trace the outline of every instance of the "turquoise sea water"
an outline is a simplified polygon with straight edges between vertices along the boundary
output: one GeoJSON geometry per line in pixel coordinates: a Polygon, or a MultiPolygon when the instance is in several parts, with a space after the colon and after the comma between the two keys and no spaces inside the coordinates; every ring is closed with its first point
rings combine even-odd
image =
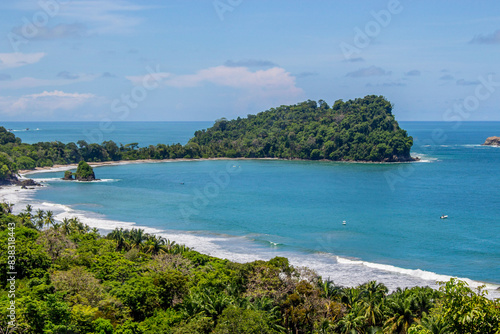
{"type": "Polygon", "coordinates": [[[2,122],[0,125],[7,129],[11,129],[14,134],[19,137],[26,143],[33,143],[49,141],[60,141],[64,143],[73,142],[84,140],[90,143],[101,143],[104,141],[112,140],[118,143],[126,144],[134,142],[138,142],[142,147],[150,145],[155,145],[159,143],[168,144],[180,143],[185,144],[193,135],[196,130],[209,127],[214,123],[212,122],[113,122],[109,123],[93,122],[2,122]]]}
{"type": "MultiPolygon", "coordinates": [[[[288,256],[295,265],[307,265],[339,284],[354,285],[375,279],[390,286],[433,285],[435,281],[454,276],[500,285],[500,178],[498,174],[500,163],[500,148],[479,146],[489,136],[500,134],[500,122],[455,124],[434,122],[399,122],[416,139],[412,154],[421,157],[421,161],[408,164],[371,164],[262,160],[229,160],[132,164],[96,168],[95,173],[104,181],[90,184],[61,181],[62,172],[32,174],[33,178],[43,179],[49,186],[33,193],[33,200],[57,212],[58,217],[78,215],[89,224],[107,230],[120,226],[129,227],[135,224],[206,253],[239,261],[270,258],[277,255],[288,256]],[[440,219],[440,215],[448,215],[449,219],[440,219]]],[[[186,142],[195,130],[211,126],[210,122],[194,123],[120,123],[120,130],[106,137],[121,142],[139,142],[142,146],[158,142],[186,142]]],[[[61,141],[75,141],[81,138],[75,130],[79,123],[32,123],[29,128],[52,129],[61,141]]],[[[27,142],[40,141],[29,131],[15,133],[27,142]]],[[[51,140],[47,132],[39,140],[51,140]]],[[[17,128],[29,127],[18,123],[17,128]]]]}

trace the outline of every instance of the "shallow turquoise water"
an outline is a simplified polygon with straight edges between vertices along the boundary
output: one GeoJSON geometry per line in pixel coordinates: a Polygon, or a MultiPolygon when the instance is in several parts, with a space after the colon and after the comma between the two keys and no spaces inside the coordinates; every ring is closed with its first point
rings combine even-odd
{"type": "MultiPolygon", "coordinates": [[[[500,201],[498,169],[500,164],[500,148],[479,146],[487,136],[500,135],[500,123],[463,123],[455,130],[451,124],[431,122],[400,122],[415,139],[413,154],[422,156],[422,162],[407,164],[362,164],[323,162],[245,160],[177,162],[100,167],[95,170],[98,177],[106,181],[92,184],[65,182],[54,179],[62,176],[62,172],[37,174],[32,177],[44,179],[50,185],[34,194],[35,201],[62,204],[66,207],[53,207],[57,211],[92,217],[91,223],[107,230],[129,221],[150,228],[205,252],[242,261],[284,255],[294,259],[297,264],[307,265],[343,284],[359,283],[375,278],[388,284],[421,284],[438,279],[444,274],[500,284],[500,201]],[[439,219],[442,214],[450,215],[447,220],[439,219]],[[408,272],[403,269],[421,270],[408,272]]],[[[129,135],[135,141],[144,142],[140,123],[133,123],[129,135]]]]}

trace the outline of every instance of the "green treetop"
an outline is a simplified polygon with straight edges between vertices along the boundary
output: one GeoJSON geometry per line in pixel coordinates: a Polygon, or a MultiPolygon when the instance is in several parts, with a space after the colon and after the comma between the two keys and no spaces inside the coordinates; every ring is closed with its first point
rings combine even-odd
{"type": "Polygon", "coordinates": [[[95,175],[93,170],[91,166],[87,163],[84,161],[80,161],[76,172],[75,175],[77,180],[83,180],[90,181],[95,179],[95,175]]]}

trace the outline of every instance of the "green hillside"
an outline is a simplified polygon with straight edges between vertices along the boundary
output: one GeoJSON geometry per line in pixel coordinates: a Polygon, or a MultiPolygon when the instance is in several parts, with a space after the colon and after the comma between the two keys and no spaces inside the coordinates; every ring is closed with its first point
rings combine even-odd
{"type": "Polygon", "coordinates": [[[309,100],[295,105],[275,108],[244,118],[229,121],[224,118],[216,121],[215,125],[207,130],[197,131],[188,144],[200,150],[203,157],[227,157],[305,159],[317,160],[324,159],[339,161],[359,161],[390,162],[411,161],[410,152],[413,142],[412,137],[408,136],[406,131],[400,128],[391,111],[393,106],[384,97],[372,95],[344,102],[339,100],[330,108],[322,99],[318,103],[309,100]]]}

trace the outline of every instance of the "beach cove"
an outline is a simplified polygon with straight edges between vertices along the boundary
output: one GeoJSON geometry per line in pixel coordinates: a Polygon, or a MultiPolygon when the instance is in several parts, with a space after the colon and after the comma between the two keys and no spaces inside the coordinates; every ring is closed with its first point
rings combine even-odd
{"type": "MultiPolygon", "coordinates": [[[[259,161],[244,160],[182,161],[155,163],[121,162],[116,166],[103,166],[96,168],[96,175],[103,181],[93,184],[70,184],[59,179],[65,170],[75,166],[59,166],[56,173],[45,170],[30,175],[50,185],[41,189],[15,190],[2,190],[2,197],[11,202],[19,202],[15,209],[20,211],[25,203],[32,202],[56,213],[57,218],[77,216],[85,223],[106,231],[119,227],[129,228],[140,227],[189,246],[203,253],[240,262],[271,258],[277,255],[288,256],[294,265],[311,267],[325,278],[329,278],[339,285],[356,285],[374,279],[388,285],[392,289],[403,286],[426,285],[435,286],[435,281],[445,281],[451,276],[495,283],[494,259],[497,249],[493,239],[476,235],[467,222],[475,218],[461,217],[460,206],[452,209],[454,213],[447,222],[438,220],[446,203],[441,197],[428,199],[436,204],[431,215],[420,197],[432,194],[430,183],[439,187],[439,172],[442,163],[454,163],[472,156],[481,164],[481,156],[488,160],[496,157],[498,149],[475,146],[472,142],[433,147],[436,155],[422,155],[422,162],[407,164],[356,164],[275,160],[259,161]],[[200,201],[197,208],[193,203],[198,190],[203,192],[205,186],[214,182],[212,175],[223,171],[238,165],[242,171],[204,207],[200,201]],[[386,175],[398,175],[402,166],[415,168],[414,175],[396,186],[395,192],[388,185],[386,175]],[[491,255],[462,252],[459,246],[479,247],[487,241],[491,255]],[[393,208],[382,201],[374,202],[373,195],[381,192],[396,201],[393,208]],[[182,204],[198,212],[186,222],[180,211],[182,204]],[[430,250],[411,249],[412,242],[423,242],[430,250]],[[424,240],[435,231],[443,236],[442,241],[424,240]],[[490,279],[482,277],[489,270],[477,269],[478,263],[492,270],[490,279]],[[151,191],[155,195],[140,202],[136,199],[151,191]],[[307,203],[308,210],[296,210],[299,202],[307,203]],[[157,188],[148,190],[136,185],[145,183],[157,188]],[[103,195],[92,199],[90,188],[103,195]],[[235,207],[234,201],[241,199],[247,205],[235,207]],[[376,252],[384,244],[392,245],[382,252],[376,252]],[[131,196],[125,198],[114,197],[121,192],[131,196]],[[135,178],[132,188],[123,183],[135,178]],[[284,200],[275,204],[271,199],[275,196],[284,200]],[[139,180],[137,175],[151,175],[145,180],[139,180]],[[449,241],[451,235],[458,239],[456,244],[449,241]],[[80,198],[70,196],[83,191],[80,198]],[[427,180],[428,175],[437,174],[434,178],[427,180]],[[413,214],[408,206],[417,210],[413,214]],[[340,223],[347,219],[346,227],[340,223]],[[450,160],[450,154],[457,157],[450,160]]],[[[495,297],[497,285],[489,285],[490,297],[495,297]]],[[[482,223],[487,223],[489,210],[483,212],[482,223]]],[[[482,284],[468,280],[473,285],[482,284]]]]}

